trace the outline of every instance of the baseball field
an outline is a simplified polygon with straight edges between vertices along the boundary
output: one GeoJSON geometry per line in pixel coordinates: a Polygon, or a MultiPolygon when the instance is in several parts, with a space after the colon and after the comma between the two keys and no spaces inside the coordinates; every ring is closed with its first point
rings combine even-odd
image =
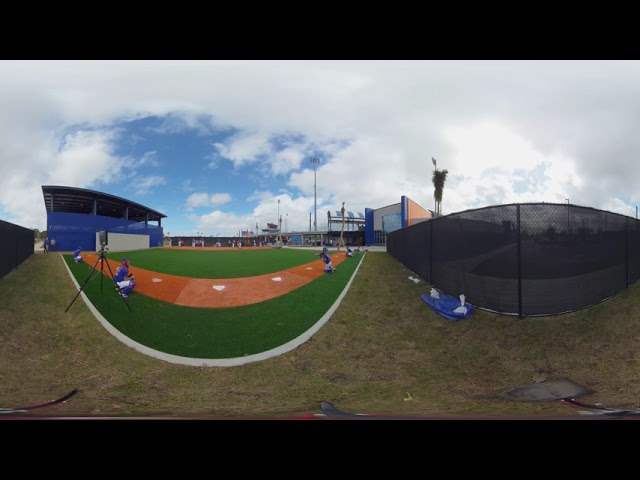
{"type": "Polygon", "coordinates": [[[293,348],[310,338],[314,326],[326,319],[353,275],[362,256],[347,258],[343,250],[330,252],[336,273],[326,274],[318,251],[270,248],[220,249],[177,248],[151,249],[100,255],[95,253],[85,254],[83,262],[76,264],[71,255],[63,255],[68,268],[105,327],[125,343],[142,352],[171,362],[192,365],[225,366],[242,364],[260,360],[293,348]],[[136,283],[134,291],[125,299],[118,295],[111,279],[123,258],[129,258],[136,283]]]}

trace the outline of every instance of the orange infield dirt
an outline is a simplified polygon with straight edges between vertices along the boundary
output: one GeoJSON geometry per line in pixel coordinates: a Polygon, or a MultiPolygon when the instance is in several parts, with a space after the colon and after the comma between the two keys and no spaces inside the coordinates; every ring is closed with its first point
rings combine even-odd
{"type": "MultiPolygon", "coordinates": [[[[204,279],[179,276],[145,270],[131,265],[129,271],[134,274],[136,283],[135,292],[160,300],[184,306],[211,308],[222,308],[240,306],[257,303],[283,295],[308,283],[324,274],[324,262],[319,258],[313,262],[283,271],[251,277],[216,279],[204,279]]],[[[331,254],[332,266],[336,267],[347,258],[344,251],[331,254]]],[[[92,267],[99,257],[95,254],[83,254],[83,261],[92,267]]],[[[114,274],[120,263],[106,258],[114,274]]],[[[102,270],[109,277],[109,270],[105,265],[102,270]]]]}

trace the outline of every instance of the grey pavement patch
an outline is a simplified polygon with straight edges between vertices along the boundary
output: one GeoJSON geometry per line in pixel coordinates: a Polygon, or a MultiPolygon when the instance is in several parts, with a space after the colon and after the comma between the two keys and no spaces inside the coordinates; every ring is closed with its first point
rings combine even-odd
{"type": "Polygon", "coordinates": [[[516,387],[510,390],[501,393],[497,395],[498,397],[515,401],[553,401],[568,398],[575,398],[593,393],[595,392],[568,379],[560,379],[562,380],[548,381],[516,387]]]}

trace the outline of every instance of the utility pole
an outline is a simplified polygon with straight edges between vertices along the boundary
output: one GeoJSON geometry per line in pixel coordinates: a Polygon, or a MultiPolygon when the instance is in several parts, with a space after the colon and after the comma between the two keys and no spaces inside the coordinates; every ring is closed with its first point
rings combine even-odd
{"type": "Polygon", "coordinates": [[[316,194],[316,174],[317,164],[321,163],[320,162],[320,159],[316,157],[312,157],[310,160],[310,163],[314,164],[314,231],[317,231],[317,215],[316,194]]]}
{"type": "Polygon", "coordinates": [[[342,206],[341,211],[342,219],[341,232],[339,240],[338,245],[337,251],[340,251],[341,247],[345,247],[346,248],[343,237],[345,218],[345,207],[344,209],[345,202],[342,202],[342,206]]]}

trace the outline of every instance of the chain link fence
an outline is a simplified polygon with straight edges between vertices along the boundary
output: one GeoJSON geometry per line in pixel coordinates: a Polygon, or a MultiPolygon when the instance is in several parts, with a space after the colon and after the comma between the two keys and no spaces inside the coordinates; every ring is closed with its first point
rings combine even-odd
{"type": "Polygon", "coordinates": [[[387,234],[387,252],[432,286],[454,297],[464,293],[468,302],[482,309],[520,317],[556,315],[582,309],[601,302],[625,290],[640,279],[640,220],[592,208],[565,204],[530,203],[493,206],[447,215],[387,234]]]}
{"type": "Polygon", "coordinates": [[[15,269],[32,255],[34,254],[35,234],[33,230],[0,220],[0,280],[15,269]]]}

